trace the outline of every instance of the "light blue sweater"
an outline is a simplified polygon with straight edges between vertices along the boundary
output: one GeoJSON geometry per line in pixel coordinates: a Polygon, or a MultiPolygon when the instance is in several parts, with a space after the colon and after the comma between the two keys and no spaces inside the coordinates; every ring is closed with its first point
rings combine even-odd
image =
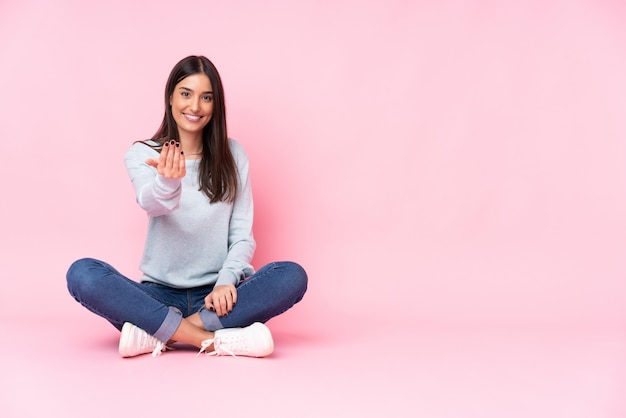
{"type": "Polygon", "coordinates": [[[234,140],[228,140],[237,166],[239,177],[238,194],[233,204],[224,202],[210,203],[208,198],[199,189],[198,173],[200,160],[186,160],[186,177],[179,179],[168,179],[158,174],[156,169],[146,164],[146,159],[158,159],[158,152],[140,142],[135,144],[126,152],[125,163],[135,190],[137,202],[148,213],[149,221],[146,242],[140,268],[143,273],[142,281],[149,281],[177,288],[188,288],[210,284],[221,285],[237,285],[240,280],[253,274],[254,270],[250,263],[256,246],[252,232],[253,218],[253,202],[248,170],[248,159],[242,146],[234,140]]]}

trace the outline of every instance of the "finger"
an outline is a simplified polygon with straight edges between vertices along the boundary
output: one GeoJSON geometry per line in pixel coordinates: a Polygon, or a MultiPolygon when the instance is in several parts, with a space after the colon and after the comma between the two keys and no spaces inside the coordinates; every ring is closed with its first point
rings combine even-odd
{"type": "Polygon", "coordinates": [[[168,141],[163,144],[159,157],[160,160],[164,159],[166,157],[169,150],[169,141],[168,141]]]}
{"type": "Polygon", "coordinates": [[[167,172],[171,172],[172,166],[173,166],[173,162],[174,154],[176,153],[175,144],[175,140],[174,142],[173,140],[169,142],[165,163],[165,168],[167,172]]]}
{"type": "Polygon", "coordinates": [[[231,290],[232,300],[232,308],[233,306],[233,309],[237,302],[237,292],[236,288],[234,288],[231,290]]]}
{"type": "Polygon", "coordinates": [[[212,298],[212,294],[208,294],[204,299],[206,308],[212,311],[216,310],[215,309],[213,305],[212,298]]]}
{"type": "Polygon", "coordinates": [[[231,291],[229,289],[226,294],[226,312],[229,313],[232,311],[233,307],[233,299],[231,291]]]}
{"type": "Polygon", "coordinates": [[[173,155],[172,168],[172,174],[176,177],[180,177],[180,161],[181,157],[180,152],[181,151],[180,147],[180,143],[177,142],[175,146],[173,155]]]}
{"type": "Polygon", "coordinates": [[[158,160],[150,159],[149,159],[145,161],[147,165],[151,166],[152,167],[157,168],[158,166],[158,160]]]}
{"type": "Polygon", "coordinates": [[[178,166],[181,177],[184,177],[186,174],[186,164],[184,155],[182,149],[180,152],[179,162],[179,166],[178,166]]]}
{"type": "Polygon", "coordinates": [[[227,307],[228,305],[227,301],[227,297],[225,294],[220,297],[219,302],[220,312],[220,316],[224,316],[227,315],[228,311],[227,307]]]}
{"type": "Polygon", "coordinates": [[[219,296],[214,293],[212,293],[209,295],[211,299],[210,304],[213,309],[214,312],[219,316],[221,316],[221,310],[219,302],[219,296]]]}

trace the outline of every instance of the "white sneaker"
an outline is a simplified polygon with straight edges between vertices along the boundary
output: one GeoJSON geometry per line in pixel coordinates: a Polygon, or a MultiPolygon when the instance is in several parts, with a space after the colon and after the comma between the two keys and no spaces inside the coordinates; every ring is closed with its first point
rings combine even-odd
{"type": "Polygon", "coordinates": [[[131,357],[152,352],[153,358],[158,356],[167,349],[166,344],[152,336],[142,329],[126,321],[123,326],[121,333],[119,344],[119,354],[123,357],[131,357]]]}
{"type": "Polygon", "coordinates": [[[244,328],[228,328],[215,331],[214,339],[209,339],[202,342],[202,347],[198,355],[204,352],[209,355],[230,355],[235,357],[238,355],[254,357],[264,357],[269,355],[273,352],[274,344],[270,330],[263,324],[258,322],[244,328]],[[213,344],[213,351],[207,353],[206,350],[213,344]]]}

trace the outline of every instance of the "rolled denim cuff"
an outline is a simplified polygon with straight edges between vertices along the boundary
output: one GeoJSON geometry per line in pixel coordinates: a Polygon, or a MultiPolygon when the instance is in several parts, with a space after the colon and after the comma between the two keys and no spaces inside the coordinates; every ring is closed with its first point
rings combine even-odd
{"type": "Polygon", "coordinates": [[[214,312],[209,310],[204,307],[202,307],[198,312],[201,319],[203,323],[205,330],[210,332],[218,330],[224,328],[224,327],[219,319],[218,315],[214,312]]]}
{"type": "Polygon", "coordinates": [[[154,337],[163,342],[166,343],[170,340],[180,325],[182,321],[182,316],[181,312],[174,308],[170,307],[167,315],[163,322],[157,331],[153,335],[154,337]]]}

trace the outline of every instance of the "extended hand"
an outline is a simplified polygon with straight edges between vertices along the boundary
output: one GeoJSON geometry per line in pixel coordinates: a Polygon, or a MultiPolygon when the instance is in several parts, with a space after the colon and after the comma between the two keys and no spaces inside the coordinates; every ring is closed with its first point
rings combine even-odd
{"type": "Polygon", "coordinates": [[[151,166],[157,168],[158,173],[167,178],[181,178],[185,176],[186,172],[185,158],[183,154],[179,143],[172,140],[164,144],[158,160],[150,159],[146,160],[146,163],[151,166]]]}

